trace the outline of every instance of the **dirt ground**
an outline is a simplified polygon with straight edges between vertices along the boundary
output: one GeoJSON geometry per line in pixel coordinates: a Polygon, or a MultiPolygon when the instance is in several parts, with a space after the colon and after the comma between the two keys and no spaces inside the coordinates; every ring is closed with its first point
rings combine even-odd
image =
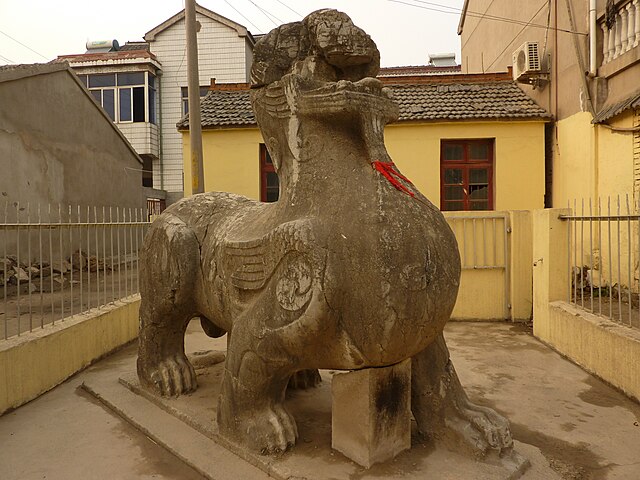
{"type": "Polygon", "coordinates": [[[19,289],[15,287],[4,289],[0,286],[0,338],[9,338],[15,335],[25,333],[52,323],[56,323],[70,316],[93,309],[138,292],[138,277],[135,265],[129,267],[122,265],[119,270],[116,266],[115,271],[81,272],[76,271],[64,275],[65,281],[63,286],[49,276],[34,282],[21,284],[19,289]]]}

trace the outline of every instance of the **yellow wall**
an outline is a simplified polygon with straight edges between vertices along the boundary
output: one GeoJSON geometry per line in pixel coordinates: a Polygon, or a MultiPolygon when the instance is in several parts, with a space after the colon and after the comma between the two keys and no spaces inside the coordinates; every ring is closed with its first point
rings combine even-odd
{"type": "MultiPolygon", "coordinates": [[[[592,116],[587,112],[582,112],[557,122],[557,142],[554,138],[553,187],[553,207],[563,208],[570,204],[572,208],[575,199],[580,204],[582,200],[620,196],[624,199],[626,194],[633,198],[633,134],[616,132],[608,128],[591,124],[592,116]]],[[[633,112],[630,111],[607,121],[611,126],[625,128],[633,127],[633,112]]]]}
{"type": "Polygon", "coordinates": [[[102,308],[89,315],[76,315],[54,325],[50,325],[32,332],[0,342],[0,415],[7,410],[15,408],[33,399],[57,385],[75,373],[117,348],[136,338],[138,331],[138,315],[140,298],[138,294],[111,306],[102,308]]]}
{"type": "MultiPolygon", "coordinates": [[[[211,130],[203,130],[203,154],[205,186],[205,191],[220,191],[236,193],[258,200],[260,196],[259,144],[264,142],[261,134],[257,128],[235,128],[231,129],[211,130]]],[[[192,195],[189,132],[183,132],[184,188],[185,196],[192,195]]]]}
{"type": "Polygon", "coordinates": [[[535,262],[533,283],[534,289],[534,335],[590,372],[600,377],[636,399],[640,399],[640,332],[591,313],[567,303],[570,287],[567,272],[567,264],[568,222],[559,219],[560,215],[569,213],[569,209],[547,209],[534,212],[533,231],[533,245],[535,262]]]}
{"type": "Polygon", "coordinates": [[[447,139],[495,138],[494,203],[494,210],[521,210],[543,208],[544,204],[544,122],[520,122],[470,122],[411,124],[405,123],[389,125],[385,130],[385,143],[392,158],[406,176],[436,205],[440,205],[440,140],[447,139]]]}
{"type": "MultiPolygon", "coordinates": [[[[544,122],[507,122],[467,122],[416,124],[402,123],[388,126],[385,131],[385,143],[392,158],[406,176],[437,206],[440,202],[440,139],[495,138],[494,210],[517,210],[542,208],[544,204],[544,122]]],[[[259,198],[259,143],[264,141],[257,128],[203,130],[205,190],[227,191],[242,194],[255,199],[259,198]]],[[[183,132],[183,157],[184,161],[185,195],[191,195],[191,172],[189,140],[188,132],[183,132]]]]}

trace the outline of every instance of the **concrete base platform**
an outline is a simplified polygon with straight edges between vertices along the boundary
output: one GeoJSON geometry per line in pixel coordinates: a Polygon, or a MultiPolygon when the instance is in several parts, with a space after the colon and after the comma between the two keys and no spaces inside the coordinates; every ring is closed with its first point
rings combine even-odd
{"type": "Polygon", "coordinates": [[[215,422],[217,400],[222,369],[223,352],[212,352],[193,361],[198,375],[199,389],[192,394],[173,399],[165,399],[150,394],[141,388],[135,373],[120,376],[120,382],[102,382],[96,378],[90,378],[82,385],[85,389],[156,442],[169,450],[207,478],[218,480],[244,478],[258,479],[271,477],[283,480],[306,480],[368,478],[438,479],[475,480],[519,479],[530,465],[528,460],[515,452],[504,458],[490,458],[482,462],[435,447],[419,438],[412,427],[412,448],[389,462],[365,469],[331,448],[331,371],[322,371],[323,382],[319,387],[304,391],[288,392],[287,405],[297,421],[299,434],[298,444],[290,451],[278,456],[264,456],[247,451],[219,436],[215,422]]]}

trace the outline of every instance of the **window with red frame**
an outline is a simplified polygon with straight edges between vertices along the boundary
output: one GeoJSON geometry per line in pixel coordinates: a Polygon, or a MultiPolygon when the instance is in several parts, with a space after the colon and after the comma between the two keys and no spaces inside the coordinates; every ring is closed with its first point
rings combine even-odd
{"type": "Polygon", "coordinates": [[[274,202],[278,200],[279,196],[279,180],[271,158],[265,144],[260,144],[260,171],[261,179],[260,184],[261,192],[260,199],[264,202],[274,202]]]}
{"type": "Polygon", "coordinates": [[[494,139],[483,139],[481,140],[441,140],[441,211],[493,210],[493,171],[494,139]]]}

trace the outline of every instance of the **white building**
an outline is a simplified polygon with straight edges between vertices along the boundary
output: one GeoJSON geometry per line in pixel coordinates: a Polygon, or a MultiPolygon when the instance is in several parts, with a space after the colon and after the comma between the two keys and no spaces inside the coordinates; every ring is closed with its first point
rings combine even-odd
{"type": "MultiPolygon", "coordinates": [[[[66,60],[144,160],[144,184],[157,190],[149,195],[151,200],[169,204],[183,197],[182,138],[175,125],[188,110],[185,16],[184,10],[144,34],[144,42],[128,42],[121,47],[115,42],[109,42],[101,51],[91,50],[84,54],[59,56],[58,60],[66,60]]],[[[254,43],[252,35],[245,27],[196,4],[196,19],[198,24],[199,75],[202,95],[206,94],[213,77],[217,83],[248,83],[254,43]]]]}

